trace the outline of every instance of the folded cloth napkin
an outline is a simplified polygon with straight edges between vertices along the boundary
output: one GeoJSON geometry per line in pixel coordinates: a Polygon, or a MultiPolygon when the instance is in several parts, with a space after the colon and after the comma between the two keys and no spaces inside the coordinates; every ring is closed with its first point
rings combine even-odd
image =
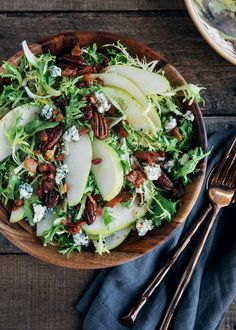
{"type": "MultiPolygon", "coordinates": [[[[172,320],[171,329],[182,330],[214,330],[218,328],[230,303],[236,295],[236,203],[221,210],[213,226],[192,278],[172,320]]],[[[161,245],[151,252],[138,259],[122,265],[101,271],[75,308],[85,316],[83,330],[115,330],[128,329],[120,323],[120,318],[130,307],[135,299],[150,280],[161,267],[190,226],[200,215],[206,204],[206,192],[204,183],[201,193],[193,209],[183,225],[179,228],[161,245]]],[[[197,233],[171,270],[146,304],[140,313],[133,328],[140,330],[148,330],[157,329],[169,302],[175,291],[191,256],[199,234],[197,233]]],[[[233,137],[232,133],[222,133],[218,132],[208,137],[209,147],[214,146],[208,160],[207,177],[214,164],[223,156],[233,137]]]]}

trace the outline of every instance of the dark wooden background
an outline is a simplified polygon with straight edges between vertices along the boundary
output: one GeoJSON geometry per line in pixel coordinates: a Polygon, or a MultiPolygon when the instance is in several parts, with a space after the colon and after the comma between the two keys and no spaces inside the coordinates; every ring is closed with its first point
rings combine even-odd
{"type": "MultiPolygon", "coordinates": [[[[128,36],[146,44],[165,55],[168,59],[183,75],[188,82],[196,83],[206,87],[205,97],[206,103],[202,110],[208,133],[219,130],[230,130],[236,127],[236,74],[235,67],[227,62],[215,53],[202,38],[194,26],[181,0],[108,0],[104,1],[92,0],[38,0],[0,0],[0,59],[5,60],[20,48],[20,42],[25,39],[30,42],[38,40],[45,36],[73,30],[94,30],[107,31],[128,36]]],[[[80,329],[82,325],[82,318],[74,311],[74,304],[84,291],[98,271],[86,270],[70,270],[49,265],[39,261],[24,253],[8,242],[4,237],[0,236],[0,330],[65,330],[80,329]]],[[[232,304],[222,325],[221,330],[228,330],[233,329],[236,322],[236,304],[232,304]]]]}

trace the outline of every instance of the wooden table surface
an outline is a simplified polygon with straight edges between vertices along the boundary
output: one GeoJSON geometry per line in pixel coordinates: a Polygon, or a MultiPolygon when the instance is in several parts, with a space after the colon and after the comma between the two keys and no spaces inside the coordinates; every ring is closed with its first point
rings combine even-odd
{"type": "MultiPolygon", "coordinates": [[[[73,30],[94,30],[107,31],[128,36],[146,44],[165,55],[168,59],[183,75],[187,81],[206,87],[205,97],[206,103],[202,110],[208,133],[219,130],[231,130],[236,127],[236,76],[235,67],[216,54],[206,43],[195,28],[185,8],[183,1],[173,0],[108,0],[104,1],[94,0],[38,0],[0,0],[0,59],[5,60],[20,48],[20,42],[25,39],[30,42],[38,40],[45,36],[73,30]]],[[[24,253],[7,241],[4,237],[0,236],[0,330],[65,330],[80,329],[82,325],[82,318],[74,311],[74,304],[98,272],[90,270],[70,270],[49,265],[35,259],[24,253]]],[[[236,304],[232,304],[221,327],[222,330],[228,330],[233,329],[236,322],[236,304]]]]}

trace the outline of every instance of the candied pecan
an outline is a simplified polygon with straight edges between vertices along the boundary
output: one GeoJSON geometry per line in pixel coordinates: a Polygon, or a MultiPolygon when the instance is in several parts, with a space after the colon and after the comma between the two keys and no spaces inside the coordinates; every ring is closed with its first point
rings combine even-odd
{"type": "Polygon", "coordinates": [[[114,126],[114,129],[117,134],[120,138],[126,138],[128,137],[128,133],[121,122],[120,122],[114,126]]]}
{"type": "Polygon", "coordinates": [[[45,160],[49,161],[53,158],[54,154],[54,150],[50,149],[46,151],[44,156],[45,160]]]}
{"type": "Polygon", "coordinates": [[[107,112],[107,114],[112,115],[116,113],[117,111],[116,107],[113,105],[112,105],[107,112]]]}
{"type": "Polygon", "coordinates": [[[96,73],[100,72],[102,68],[102,65],[98,63],[96,63],[93,67],[93,72],[96,73]]]}
{"type": "Polygon", "coordinates": [[[48,136],[46,130],[42,130],[44,131],[40,131],[38,135],[39,140],[42,142],[44,142],[48,140],[48,136]]]}
{"type": "Polygon", "coordinates": [[[38,161],[37,161],[34,159],[30,157],[28,157],[24,160],[24,164],[31,173],[36,174],[38,165],[38,161]]]}
{"type": "Polygon", "coordinates": [[[84,76],[82,75],[93,73],[93,70],[91,66],[88,65],[82,69],[78,70],[77,72],[77,76],[84,76]]]}
{"type": "Polygon", "coordinates": [[[12,210],[14,210],[14,211],[21,207],[24,203],[24,200],[22,199],[16,199],[13,204],[12,210]]]}
{"type": "Polygon", "coordinates": [[[65,65],[72,68],[79,68],[79,69],[84,67],[87,66],[87,63],[82,59],[77,56],[66,54],[59,58],[59,65],[61,66],[65,65]]]}
{"type": "Polygon", "coordinates": [[[48,140],[41,143],[40,146],[41,151],[45,151],[50,149],[55,146],[61,137],[63,133],[64,129],[64,127],[62,123],[59,123],[56,127],[52,128],[46,130],[46,132],[48,136],[48,140]]]}
{"type": "Polygon", "coordinates": [[[90,73],[89,74],[85,74],[83,77],[83,80],[87,86],[89,86],[93,84],[94,78],[92,74],[90,73]]]}
{"type": "Polygon", "coordinates": [[[91,121],[91,125],[94,132],[95,137],[102,140],[103,139],[107,138],[108,134],[108,119],[103,116],[99,113],[97,112],[93,112],[93,116],[91,121]]]}
{"type": "Polygon", "coordinates": [[[43,187],[39,187],[36,191],[36,192],[40,199],[41,198],[42,199],[44,195],[44,191],[43,187]]]}
{"type": "Polygon", "coordinates": [[[185,193],[183,184],[179,183],[181,184],[178,184],[176,185],[171,193],[171,198],[173,201],[177,201],[179,199],[183,196],[184,196],[185,193]]]}
{"type": "Polygon", "coordinates": [[[96,165],[102,162],[102,158],[96,158],[92,160],[92,164],[95,165],[96,165]]]}
{"type": "Polygon", "coordinates": [[[97,203],[93,197],[92,198],[91,194],[88,194],[87,197],[85,205],[85,209],[82,216],[86,221],[88,225],[91,225],[96,219],[97,207],[97,203]]]}
{"type": "Polygon", "coordinates": [[[82,53],[79,43],[77,42],[74,47],[73,47],[71,51],[71,55],[76,56],[80,56],[82,53]]]}
{"type": "Polygon", "coordinates": [[[172,190],[174,186],[172,182],[168,176],[167,176],[163,170],[162,171],[160,176],[157,180],[157,182],[161,187],[162,188],[168,191],[172,190]]]}
{"type": "Polygon", "coordinates": [[[97,214],[98,216],[102,216],[103,212],[103,208],[100,206],[98,206],[97,209],[97,214]]]}
{"type": "Polygon", "coordinates": [[[45,199],[45,204],[47,208],[55,208],[58,203],[60,198],[60,193],[55,190],[50,191],[46,196],[45,199]]]}
{"type": "Polygon", "coordinates": [[[43,187],[44,193],[47,193],[45,194],[49,193],[49,192],[54,190],[55,186],[55,178],[53,177],[48,176],[44,178],[43,183],[43,187]]]}
{"type": "Polygon", "coordinates": [[[55,159],[57,160],[55,161],[62,162],[64,160],[65,156],[64,154],[59,154],[55,159]]]}
{"type": "Polygon", "coordinates": [[[109,201],[105,202],[105,206],[107,207],[111,207],[112,208],[117,204],[121,202],[126,202],[132,199],[132,194],[129,189],[125,189],[119,193],[116,197],[109,201]]]}
{"type": "Polygon", "coordinates": [[[98,201],[102,199],[102,195],[100,194],[96,194],[92,197],[97,201],[98,201]]]}
{"type": "Polygon", "coordinates": [[[73,234],[79,233],[81,230],[81,226],[87,223],[85,222],[87,221],[81,221],[74,223],[71,221],[69,222],[68,220],[65,225],[68,231],[68,233],[73,234]]]}
{"type": "Polygon", "coordinates": [[[72,68],[74,69],[67,67],[66,68],[62,70],[62,76],[69,77],[76,77],[77,75],[77,70],[78,72],[77,68],[72,68]]]}
{"type": "Polygon", "coordinates": [[[88,121],[92,119],[93,115],[93,109],[91,105],[89,105],[85,106],[85,107],[81,109],[81,111],[83,114],[82,120],[88,121]]]}
{"type": "Polygon", "coordinates": [[[155,162],[159,162],[158,157],[159,157],[159,153],[157,152],[140,151],[139,151],[136,151],[134,154],[134,155],[137,159],[148,163],[148,165],[152,165],[154,161],[155,162]]]}
{"type": "Polygon", "coordinates": [[[59,122],[63,121],[64,117],[64,116],[60,111],[56,116],[55,120],[57,121],[55,122],[59,122]]]}
{"type": "Polygon", "coordinates": [[[170,132],[170,134],[178,140],[181,141],[183,138],[183,136],[180,132],[180,131],[178,127],[174,127],[170,132]]]}
{"type": "Polygon", "coordinates": [[[42,173],[47,171],[48,169],[48,168],[47,164],[43,164],[41,165],[40,165],[39,169],[41,173],[42,171],[42,173]]]}
{"type": "Polygon", "coordinates": [[[80,137],[81,136],[87,134],[90,130],[90,128],[85,128],[83,129],[79,132],[80,137]]]}
{"type": "Polygon", "coordinates": [[[143,174],[141,170],[142,169],[137,168],[137,169],[132,170],[126,177],[128,181],[132,183],[134,186],[138,188],[142,184],[144,179],[143,174]]]}

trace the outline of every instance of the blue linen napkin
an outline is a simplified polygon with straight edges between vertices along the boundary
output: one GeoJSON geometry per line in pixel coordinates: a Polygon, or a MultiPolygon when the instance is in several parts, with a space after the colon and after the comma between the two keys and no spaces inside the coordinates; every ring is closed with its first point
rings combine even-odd
{"type": "MultiPolygon", "coordinates": [[[[214,224],[192,278],[171,323],[171,329],[182,330],[214,330],[219,328],[225,312],[236,294],[236,203],[221,210],[214,224]]],[[[123,265],[107,269],[101,271],[75,308],[84,315],[83,330],[118,330],[127,329],[120,321],[120,317],[131,308],[132,303],[149,281],[162,266],[175,247],[193,222],[201,213],[207,201],[204,183],[201,193],[191,213],[182,226],[175,231],[168,240],[151,252],[136,260],[123,265]]],[[[199,234],[197,233],[171,270],[146,304],[140,313],[133,328],[137,330],[150,330],[157,329],[172,297],[191,256],[199,234]]],[[[233,135],[227,132],[223,133],[217,132],[209,137],[208,141],[209,147],[214,146],[208,160],[207,177],[214,164],[222,157],[230,143],[233,135]]]]}

